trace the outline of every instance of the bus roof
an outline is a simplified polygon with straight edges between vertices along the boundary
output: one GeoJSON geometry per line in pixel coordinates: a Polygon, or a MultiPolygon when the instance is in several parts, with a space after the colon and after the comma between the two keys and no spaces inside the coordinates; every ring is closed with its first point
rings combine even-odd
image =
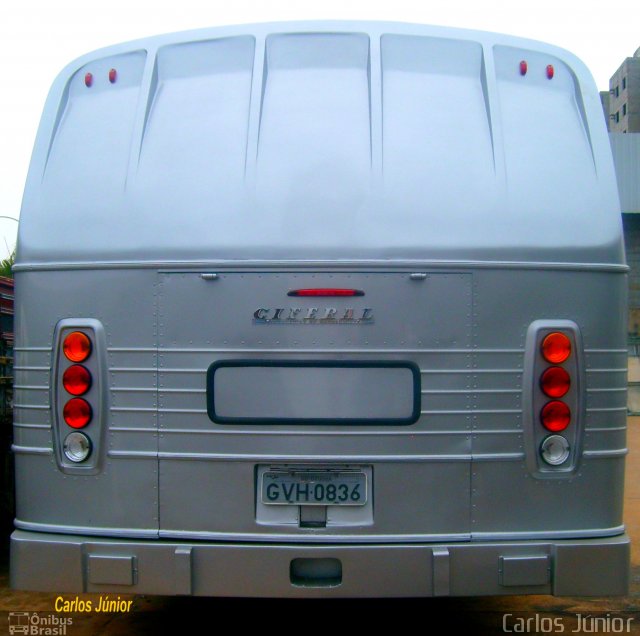
{"type": "Polygon", "coordinates": [[[397,261],[573,263],[624,264],[619,203],[612,160],[597,89],[586,67],[570,53],[546,44],[490,33],[383,22],[311,22],[235,26],[160,36],[102,49],[74,61],[57,78],[48,97],[36,142],[23,203],[16,268],[122,264],[145,265],[223,262],[392,262],[397,261]]]}

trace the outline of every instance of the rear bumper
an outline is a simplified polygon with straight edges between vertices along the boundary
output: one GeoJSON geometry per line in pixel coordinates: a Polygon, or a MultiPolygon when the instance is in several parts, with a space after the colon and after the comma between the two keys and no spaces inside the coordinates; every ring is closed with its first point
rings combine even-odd
{"type": "Polygon", "coordinates": [[[627,534],[606,538],[577,540],[380,545],[242,544],[174,542],[157,540],[134,541],[39,533],[16,530],[11,537],[11,588],[62,593],[101,592],[171,595],[261,597],[383,597],[462,596],[507,594],[544,594],[586,596],[624,595],[628,593],[630,544],[627,534]]]}

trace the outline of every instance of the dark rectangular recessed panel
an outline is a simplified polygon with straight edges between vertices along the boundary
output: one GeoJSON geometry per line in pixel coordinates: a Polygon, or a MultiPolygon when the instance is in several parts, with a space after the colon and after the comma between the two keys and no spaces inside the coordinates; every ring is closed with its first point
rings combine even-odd
{"type": "Polygon", "coordinates": [[[223,424],[274,424],[283,423],[322,424],[413,424],[420,417],[420,371],[413,362],[312,361],[308,360],[289,361],[269,360],[225,360],[212,363],[207,372],[207,406],[210,420],[223,424]]]}

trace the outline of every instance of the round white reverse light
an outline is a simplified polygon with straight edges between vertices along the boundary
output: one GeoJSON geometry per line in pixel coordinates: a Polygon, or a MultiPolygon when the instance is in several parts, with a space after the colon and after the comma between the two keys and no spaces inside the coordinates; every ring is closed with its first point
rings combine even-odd
{"type": "Polygon", "coordinates": [[[568,459],[570,452],[570,447],[568,442],[563,436],[557,435],[550,435],[543,440],[540,450],[543,460],[547,463],[554,466],[561,465],[568,459]]]}
{"type": "Polygon", "coordinates": [[[78,432],[72,432],[65,438],[63,448],[65,456],[72,462],[79,463],[87,459],[91,452],[92,447],[90,439],[85,434],[78,432]]]}

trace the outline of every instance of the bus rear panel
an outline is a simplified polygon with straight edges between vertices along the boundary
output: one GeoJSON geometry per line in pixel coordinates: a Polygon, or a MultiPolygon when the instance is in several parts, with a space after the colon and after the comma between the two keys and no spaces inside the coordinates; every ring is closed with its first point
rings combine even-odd
{"type": "Polygon", "coordinates": [[[582,63],[561,49],[508,36],[411,25],[357,22],[242,26],[157,37],[88,54],[61,72],[47,101],[25,190],[16,269],[16,386],[14,434],[17,513],[11,547],[11,584],[17,589],[215,596],[324,597],[518,594],[619,595],[628,591],[629,543],[622,520],[626,423],[626,271],[615,177],[597,90],[582,63]]]}

